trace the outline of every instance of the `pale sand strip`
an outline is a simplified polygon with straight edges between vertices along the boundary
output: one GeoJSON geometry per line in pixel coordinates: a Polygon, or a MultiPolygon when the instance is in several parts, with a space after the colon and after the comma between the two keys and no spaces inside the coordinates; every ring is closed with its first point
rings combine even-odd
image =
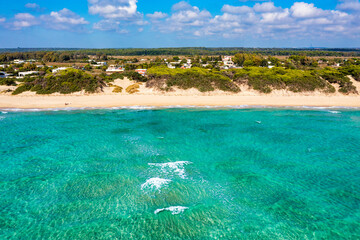
{"type": "Polygon", "coordinates": [[[210,96],[175,96],[150,94],[134,95],[102,95],[58,96],[41,96],[37,95],[29,96],[22,96],[0,95],[0,108],[62,108],[69,107],[73,108],[90,107],[99,107],[97,108],[108,107],[137,106],[237,106],[241,105],[260,106],[310,106],[329,107],[333,106],[350,107],[360,107],[360,96],[270,96],[265,95],[259,96],[220,95],[210,96]],[[69,106],[64,104],[69,102],[69,106]]]}

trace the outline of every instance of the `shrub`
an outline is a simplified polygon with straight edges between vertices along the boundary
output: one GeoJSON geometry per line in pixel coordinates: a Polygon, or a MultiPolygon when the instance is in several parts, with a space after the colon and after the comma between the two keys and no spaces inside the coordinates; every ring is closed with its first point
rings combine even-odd
{"type": "MultiPolygon", "coordinates": [[[[191,88],[195,88],[202,92],[214,91],[216,89],[223,90],[221,91],[239,92],[240,88],[227,76],[223,75],[220,71],[214,70],[209,70],[201,68],[183,69],[170,69],[166,67],[155,67],[149,69],[148,74],[152,81],[156,81],[160,82],[165,78],[165,90],[169,90],[173,87],[178,87],[185,90],[191,88]]],[[[153,86],[157,84],[152,83],[153,86]]]]}
{"type": "Polygon", "coordinates": [[[17,94],[22,92],[30,90],[35,92],[38,94],[51,94],[57,92],[64,94],[67,94],[84,90],[89,93],[93,93],[97,91],[104,86],[103,82],[95,77],[83,71],[74,69],[67,69],[69,70],[62,71],[54,75],[50,74],[45,76],[40,76],[37,78],[24,80],[24,84],[23,84],[16,89],[13,94],[17,94]]]}
{"type": "Polygon", "coordinates": [[[0,85],[12,86],[16,86],[17,85],[14,79],[10,78],[0,78],[0,85]]]}
{"type": "Polygon", "coordinates": [[[351,81],[346,75],[351,75],[352,72],[344,69],[341,71],[337,69],[331,68],[325,68],[317,72],[322,78],[326,80],[330,83],[335,83],[339,84],[340,87],[339,92],[346,94],[355,93],[356,95],[357,91],[356,88],[351,81]]]}
{"type": "Polygon", "coordinates": [[[280,68],[276,67],[271,69],[258,67],[250,67],[242,69],[228,70],[232,73],[223,72],[228,76],[231,76],[233,80],[239,83],[249,85],[250,87],[263,93],[270,93],[274,89],[286,89],[290,91],[296,92],[309,91],[321,90],[325,92],[331,92],[336,90],[332,86],[323,79],[322,79],[312,71],[308,70],[305,71],[293,69],[288,69],[280,68]]]}
{"type": "Polygon", "coordinates": [[[18,87],[12,92],[12,95],[17,95],[27,91],[30,91],[32,87],[32,85],[27,83],[23,83],[25,84],[22,84],[18,87]]]}
{"type": "Polygon", "coordinates": [[[140,88],[139,84],[135,84],[131,85],[126,88],[126,92],[130,94],[133,94],[139,92],[139,86],[140,88]]]}
{"type": "Polygon", "coordinates": [[[123,89],[123,88],[119,86],[115,86],[114,90],[112,91],[115,93],[121,93],[123,89]]]}

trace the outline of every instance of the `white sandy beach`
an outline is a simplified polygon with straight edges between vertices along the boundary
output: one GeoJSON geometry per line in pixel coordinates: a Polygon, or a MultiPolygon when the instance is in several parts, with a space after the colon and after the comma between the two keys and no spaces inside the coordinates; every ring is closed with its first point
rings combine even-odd
{"type": "MultiPolygon", "coordinates": [[[[201,93],[195,89],[186,90],[176,90],[172,92],[163,92],[148,88],[141,84],[140,92],[132,95],[125,93],[112,93],[113,87],[104,88],[102,93],[92,94],[76,93],[68,95],[55,94],[49,95],[37,95],[32,92],[26,92],[22,94],[14,96],[10,94],[0,94],[0,108],[22,108],[26,109],[33,108],[63,108],[67,107],[71,108],[94,107],[94,108],[140,106],[218,106],[239,106],[243,105],[256,106],[272,106],[276,107],[285,106],[307,106],[330,107],[360,107],[360,95],[345,95],[338,93],[327,95],[319,92],[303,93],[295,93],[284,91],[274,91],[270,94],[261,94],[253,90],[247,89],[243,86],[241,93],[234,94],[218,91],[207,93],[201,93]]],[[[127,80],[116,80],[115,84],[125,88],[134,82],[127,80]]],[[[358,90],[360,90],[360,83],[354,82],[358,90]]],[[[10,87],[2,86],[0,91],[10,87]]]]}

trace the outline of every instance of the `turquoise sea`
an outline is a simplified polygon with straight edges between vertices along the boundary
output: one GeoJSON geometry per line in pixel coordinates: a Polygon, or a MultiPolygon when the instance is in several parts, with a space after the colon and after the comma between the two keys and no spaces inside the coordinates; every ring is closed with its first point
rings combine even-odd
{"type": "Polygon", "coordinates": [[[174,109],[113,109],[27,112],[1,110],[0,119],[0,239],[360,239],[360,111],[355,109],[275,109],[271,108],[235,109],[174,109]]]}

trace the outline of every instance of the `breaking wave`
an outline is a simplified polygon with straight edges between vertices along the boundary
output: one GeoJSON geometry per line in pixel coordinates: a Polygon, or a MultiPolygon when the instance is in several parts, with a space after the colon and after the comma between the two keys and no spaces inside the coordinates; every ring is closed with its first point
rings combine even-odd
{"type": "Polygon", "coordinates": [[[166,208],[158,209],[154,211],[154,214],[157,214],[164,211],[170,211],[172,214],[173,215],[181,214],[182,213],[186,210],[188,209],[188,207],[178,206],[173,206],[166,208]]]}
{"type": "Polygon", "coordinates": [[[187,161],[175,161],[177,162],[159,163],[150,163],[147,165],[158,167],[160,167],[162,172],[165,173],[173,173],[177,175],[181,178],[184,179],[186,178],[186,174],[184,166],[187,165],[192,164],[191,162],[187,161]]]}
{"type": "Polygon", "coordinates": [[[149,178],[145,183],[141,185],[141,189],[144,190],[148,189],[153,190],[159,190],[159,192],[161,188],[166,186],[172,181],[168,179],[158,178],[149,178]]]}

